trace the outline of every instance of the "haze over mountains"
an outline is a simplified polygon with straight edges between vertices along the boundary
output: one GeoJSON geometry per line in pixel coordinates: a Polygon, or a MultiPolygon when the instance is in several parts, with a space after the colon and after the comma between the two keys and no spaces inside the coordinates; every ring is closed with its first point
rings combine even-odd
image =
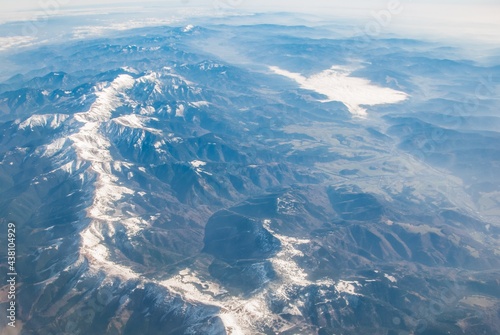
{"type": "Polygon", "coordinates": [[[457,57],[461,51],[419,40],[391,38],[364,41],[354,38],[326,37],[322,28],[273,24],[225,25],[208,19],[202,24],[137,28],[108,35],[8,52],[2,56],[23,69],[0,84],[0,211],[2,219],[18,225],[19,334],[497,334],[500,321],[500,174],[499,65],[482,65],[457,57]]]}

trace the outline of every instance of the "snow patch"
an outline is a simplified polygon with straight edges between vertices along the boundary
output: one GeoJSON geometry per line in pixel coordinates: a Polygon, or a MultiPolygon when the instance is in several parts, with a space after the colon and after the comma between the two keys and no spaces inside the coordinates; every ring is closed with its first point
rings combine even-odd
{"type": "MultiPolygon", "coordinates": [[[[163,67],[165,74],[173,78],[179,79],[181,82],[189,86],[193,86],[194,84],[195,83],[191,82],[184,77],[174,72],[173,68],[171,67],[165,66],[167,67],[163,67]]],[[[175,83],[175,81],[172,82],[175,83]]]]}
{"type": "Polygon", "coordinates": [[[205,71],[211,70],[215,68],[222,68],[224,65],[217,63],[205,61],[199,65],[199,69],[205,71]]]}
{"type": "Polygon", "coordinates": [[[161,131],[153,128],[145,127],[144,123],[150,120],[157,120],[157,119],[134,114],[130,114],[128,115],[123,115],[112,119],[111,121],[115,123],[129,128],[140,129],[156,134],[161,134],[161,131]]]}
{"type": "Polygon", "coordinates": [[[178,117],[184,117],[185,108],[182,104],[178,106],[175,112],[175,116],[178,117]]]}
{"type": "Polygon", "coordinates": [[[139,82],[144,83],[149,82],[153,84],[154,84],[153,92],[157,94],[162,94],[163,92],[162,87],[161,89],[162,84],[160,80],[159,79],[161,76],[161,74],[154,72],[150,72],[146,75],[145,75],[138,79],[139,82]]]}
{"type": "Polygon", "coordinates": [[[67,140],[66,138],[62,137],[56,139],[52,142],[44,147],[45,149],[42,155],[42,157],[51,157],[53,156],[63,148],[67,140]]]}
{"type": "Polygon", "coordinates": [[[384,274],[385,279],[386,278],[393,283],[396,283],[397,281],[395,277],[387,274],[384,274]]]}
{"type": "Polygon", "coordinates": [[[139,111],[139,114],[144,115],[151,115],[156,113],[156,111],[154,107],[152,106],[148,106],[144,107],[141,107],[139,111]]]}
{"type": "Polygon", "coordinates": [[[198,101],[194,102],[191,102],[190,104],[197,108],[209,106],[210,104],[209,102],[205,101],[198,101]]]}
{"type": "Polygon", "coordinates": [[[191,166],[196,167],[194,168],[199,168],[199,167],[207,165],[205,164],[207,163],[199,160],[194,160],[190,162],[191,166]]]}
{"type": "Polygon", "coordinates": [[[62,124],[69,116],[65,114],[46,114],[42,115],[33,115],[31,116],[21,123],[18,126],[21,131],[29,127],[31,130],[37,127],[45,127],[49,126],[51,129],[55,129],[62,125],[62,124]]]}
{"type": "Polygon", "coordinates": [[[120,68],[130,73],[137,74],[139,74],[139,70],[138,72],[137,70],[133,68],[128,66],[125,66],[120,68]]]}
{"type": "Polygon", "coordinates": [[[339,280],[335,285],[335,289],[340,293],[346,293],[352,295],[361,295],[355,292],[356,289],[355,286],[360,286],[359,282],[355,281],[347,281],[339,280]]]}
{"type": "Polygon", "coordinates": [[[185,33],[191,31],[194,27],[194,26],[190,24],[188,25],[183,28],[183,32],[185,33]]]}
{"type": "Polygon", "coordinates": [[[183,141],[184,140],[180,137],[175,136],[175,134],[173,133],[169,133],[167,136],[167,137],[166,141],[170,143],[182,143],[183,141]]]}
{"type": "Polygon", "coordinates": [[[273,257],[270,260],[275,270],[282,279],[283,284],[279,287],[274,288],[274,291],[285,296],[288,286],[293,285],[304,287],[311,285],[320,285],[333,286],[334,282],[330,280],[316,281],[313,282],[307,279],[307,274],[297,263],[294,259],[296,257],[304,257],[303,253],[295,247],[296,245],[309,244],[311,241],[307,239],[302,239],[281,235],[275,232],[270,226],[272,221],[268,219],[263,219],[263,227],[281,242],[281,250],[273,257]]]}
{"type": "Polygon", "coordinates": [[[156,149],[160,149],[164,144],[165,146],[165,141],[161,140],[162,141],[158,141],[153,144],[153,145],[155,148],[156,149]]]}

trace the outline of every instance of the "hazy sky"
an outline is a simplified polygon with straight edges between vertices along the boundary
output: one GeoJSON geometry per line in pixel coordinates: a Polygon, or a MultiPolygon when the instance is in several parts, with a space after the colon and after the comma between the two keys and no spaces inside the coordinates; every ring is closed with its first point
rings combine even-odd
{"type": "Polygon", "coordinates": [[[353,0],[349,1],[341,0],[221,0],[151,0],[147,2],[140,2],[133,0],[21,0],[17,1],[2,1],[0,5],[0,20],[4,22],[19,19],[25,19],[36,18],[35,13],[63,15],[66,10],[73,10],[84,7],[89,9],[106,6],[108,11],[125,6],[134,6],[145,7],[153,5],[169,7],[173,6],[202,7],[208,11],[212,10],[217,7],[231,8],[237,11],[248,12],[288,11],[319,15],[324,18],[348,18],[356,19],[361,29],[380,29],[384,32],[398,33],[405,35],[410,32],[432,36],[464,38],[500,43],[500,0],[353,0]]]}
{"type": "MultiPolygon", "coordinates": [[[[146,1],[128,0],[21,0],[19,1],[2,1],[0,5],[0,11],[38,10],[36,9],[51,8],[56,5],[66,8],[78,6],[82,6],[105,5],[109,4],[118,5],[128,4],[159,3],[169,5],[183,5],[191,3],[208,6],[218,2],[223,3],[237,7],[248,8],[255,10],[294,10],[305,11],[314,10],[314,7],[328,7],[333,9],[337,7],[344,7],[363,8],[370,9],[383,7],[391,2],[391,0],[353,0],[349,1],[341,0],[312,0],[306,1],[300,0],[150,0],[146,1]]],[[[445,4],[452,5],[468,5],[472,7],[478,7],[486,5],[500,5],[499,0],[396,0],[392,0],[392,2],[399,2],[403,5],[441,5],[445,4]]]]}
{"type": "MultiPolygon", "coordinates": [[[[136,4],[141,2],[134,0],[21,0],[19,1],[3,1],[0,5],[0,9],[7,11],[25,10],[41,8],[46,4],[52,5],[57,3],[65,7],[78,6],[89,6],[99,4],[136,4]]],[[[226,4],[242,4],[243,6],[258,7],[264,10],[267,7],[281,7],[281,9],[286,9],[292,7],[296,8],[316,6],[321,4],[332,7],[345,4],[348,1],[330,0],[311,0],[306,2],[295,0],[269,0],[265,1],[259,0],[227,0],[226,4]]],[[[401,3],[408,3],[417,2],[421,4],[456,4],[483,5],[487,4],[492,5],[499,4],[499,0],[438,0],[434,1],[430,0],[400,0],[401,3]]],[[[213,4],[215,0],[193,0],[189,1],[185,0],[150,0],[146,2],[153,2],[169,4],[177,4],[181,5],[192,2],[209,5],[213,4]]],[[[369,0],[351,0],[348,4],[355,6],[374,7],[389,3],[389,1],[369,0]]]]}

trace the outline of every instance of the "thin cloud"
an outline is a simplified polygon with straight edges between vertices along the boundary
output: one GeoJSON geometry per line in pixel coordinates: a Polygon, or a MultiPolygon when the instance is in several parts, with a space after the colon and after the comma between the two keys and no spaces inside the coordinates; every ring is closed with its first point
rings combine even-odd
{"type": "Polygon", "coordinates": [[[11,36],[9,37],[0,37],[0,51],[4,51],[13,48],[26,47],[34,45],[37,38],[28,36],[11,36]]]}

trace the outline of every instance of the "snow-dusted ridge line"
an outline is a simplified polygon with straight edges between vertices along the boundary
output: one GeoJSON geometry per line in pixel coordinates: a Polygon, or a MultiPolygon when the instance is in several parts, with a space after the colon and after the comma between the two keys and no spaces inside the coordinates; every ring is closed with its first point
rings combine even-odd
{"type": "Polygon", "coordinates": [[[350,76],[352,72],[350,69],[338,66],[333,66],[329,69],[313,75],[309,77],[305,77],[299,73],[295,73],[284,70],[276,66],[270,66],[269,69],[274,73],[291,79],[297,82],[302,88],[320,93],[329,98],[321,102],[339,101],[345,104],[348,109],[355,117],[367,117],[367,110],[361,106],[365,105],[370,106],[382,104],[389,104],[402,102],[408,98],[407,94],[403,92],[375,85],[365,78],[354,77],[350,76]]]}
{"type": "MultiPolygon", "coordinates": [[[[162,75],[150,73],[136,79],[128,74],[122,74],[110,83],[100,83],[94,87],[96,98],[88,110],[61,119],[69,128],[67,133],[39,149],[38,154],[53,159],[57,170],[62,170],[73,175],[78,175],[81,181],[93,185],[90,205],[85,209],[89,223],[80,233],[80,255],[78,262],[88,261],[90,274],[104,271],[107,276],[119,278],[123,280],[137,280],[142,283],[151,282],[164,287],[188,300],[210,304],[216,301],[212,299],[205,299],[203,293],[193,296],[180,289],[174,280],[163,282],[147,279],[130,268],[110,259],[110,251],[104,240],[113,237],[117,225],[123,226],[129,236],[136,234],[149,224],[131,212],[124,213],[117,203],[123,202],[125,198],[134,194],[134,190],[121,186],[114,172],[132,168],[133,164],[116,160],[112,155],[110,149],[112,145],[103,126],[115,123],[127,128],[141,129],[155,133],[162,133],[157,130],[145,127],[145,123],[150,120],[157,120],[153,117],[134,114],[113,117],[113,112],[121,106],[134,103],[125,92],[146,82],[155,84],[154,92],[161,95],[161,82],[158,78],[162,75]]],[[[48,126],[53,118],[58,119],[52,115],[37,116],[27,119],[22,127],[48,126]]],[[[210,287],[215,293],[223,290],[214,283],[210,287]]],[[[232,324],[227,326],[238,331],[238,324],[232,324]]],[[[226,324],[230,324],[229,315],[225,315],[226,324]]],[[[199,161],[192,164],[201,166],[204,162],[199,161]]],[[[224,305],[212,304],[224,310],[224,305]]],[[[197,281],[194,276],[189,281],[197,281]]]]}
{"type": "MultiPolygon", "coordinates": [[[[159,131],[144,127],[144,122],[152,118],[134,114],[122,116],[112,119],[113,112],[122,105],[133,103],[125,93],[137,84],[147,81],[159,84],[156,75],[150,73],[137,79],[128,74],[119,75],[111,82],[98,83],[94,88],[96,99],[87,111],[69,115],[34,115],[19,124],[20,129],[39,127],[59,127],[63,123],[68,127],[68,131],[48,144],[41,147],[37,151],[41,156],[53,159],[58,169],[79,177],[82,183],[90,183],[93,187],[90,204],[85,211],[90,224],[81,231],[80,255],[88,259],[90,267],[93,271],[105,270],[108,275],[118,277],[126,280],[141,278],[139,274],[124,266],[109,260],[109,249],[104,242],[105,238],[114,236],[116,225],[123,226],[129,236],[136,234],[149,224],[145,221],[131,212],[123,213],[117,203],[134,194],[134,190],[122,186],[114,172],[132,168],[130,163],[117,161],[110,152],[111,142],[103,131],[103,125],[113,122],[129,128],[139,128],[159,134],[159,131]]],[[[155,88],[159,94],[159,88],[155,88]]]]}
{"type": "Polygon", "coordinates": [[[148,127],[145,126],[145,123],[152,120],[154,121],[158,120],[158,119],[141,115],[133,114],[124,115],[111,119],[111,121],[117,124],[128,128],[141,129],[154,134],[161,134],[160,130],[148,127]]]}
{"type": "Polygon", "coordinates": [[[75,119],[83,123],[100,122],[108,121],[111,117],[112,112],[118,107],[122,105],[121,99],[119,98],[122,91],[132,88],[136,80],[128,74],[120,74],[117,78],[107,85],[104,82],[96,87],[97,91],[95,94],[97,98],[90,108],[90,111],[75,114],[75,119]]]}
{"type": "Polygon", "coordinates": [[[124,219],[124,214],[115,204],[127,195],[133,195],[134,191],[118,184],[118,178],[112,172],[116,164],[109,150],[111,144],[109,140],[100,130],[101,124],[111,120],[112,112],[123,104],[124,97],[123,92],[135,86],[136,80],[129,75],[120,75],[114,81],[100,89],[96,94],[97,98],[88,111],[75,114],[74,119],[82,124],[78,131],[69,136],[79,160],[91,164],[86,172],[95,175],[94,192],[91,205],[87,209],[87,216],[90,220],[89,224],[80,234],[81,238],[80,253],[89,260],[90,265],[98,269],[104,268],[108,275],[116,276],[126,279],[138,279],[140,275],[126,267],[111,261],[108,257],[109,251],[103,242],[106,237],[102,235],[102,231],[107,231],[109,235],[113,235],[115,231],[114,223],[123,225],[128,234],[135,234],[148,223],[136,217],[128,217],[124,219]]]}

